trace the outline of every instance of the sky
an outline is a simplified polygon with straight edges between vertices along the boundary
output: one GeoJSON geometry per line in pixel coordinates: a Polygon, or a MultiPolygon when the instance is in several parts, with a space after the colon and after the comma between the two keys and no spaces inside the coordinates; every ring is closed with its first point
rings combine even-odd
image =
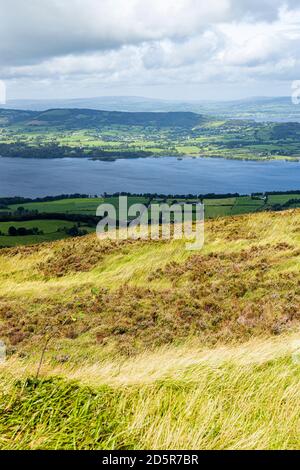
{"type": "Polygon", "coordinates": [[[126,95],[185,100],[214,100],[237,99],[252,96],[290,96],[292,80],[300,80],[300,0],[47,0],[0,0],[0,79],[6,83],[7,99],[71,98],[126,95]]]}

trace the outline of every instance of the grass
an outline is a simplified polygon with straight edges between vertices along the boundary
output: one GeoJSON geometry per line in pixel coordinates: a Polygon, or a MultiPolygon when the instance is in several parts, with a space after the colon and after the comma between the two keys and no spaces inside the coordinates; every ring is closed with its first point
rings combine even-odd
{"type": "MultiPolygon", "coordinates": [[[[0,247],[11,247],[16,246],[29,245],[63,239],[69,237],[63,228],[70,228],[77,224],[75,216],[73,221],[63,220],[48,219],[20,220],[16,221],[0,222],[0,247]],[[12,226],[17,228],[22,227],[29,229],[36,227],[44,234],[37,235],[19,236],[14,237],[8,236],[8,229],[12,226]]],[[[115,207],[118,218],[119,201],[119,197],[107,197],[105,198],[73,198],[61,199],[48,202],[32,202],[7,206],[5,209],[0,210],[0,217],[2,211],[3,214],[11,213],[11,219],[15,216],[20,217],[20,207],[22,207],[26,218],[30,217],[30,212],[33,212],[35,217],[38,211],[40,217],[46,216],[43,214],[54,214],[57,218],[59,214],[73,215],[78,215],[80,229],[89,233],[96,231],[96,223],[92,221],[88,225],[80,220],[80,215],[87,215],[95,217],[98,206],[104,202],[107,204],[111,204],[115,207]]],[[[134,204],[148,204],[149,198],[138,196],[128,196],[128,207],[134,204]]]]}
{"type": "Polygon", "coordinates": [[[283,195],[285,194],[281,194],[277,195],[269,195],[268,198],[268,203],[272,204],[276,204],[277,203],[282,204],[287,202],[292,199],[300,199],[300,195],[294,194],[289,194],[283,195]]]}
{"type": "MultiPolygon", "coordinates": [[[[103,203],[103,202],[113,204],[117,209],[119,198],[117,197],[110,197],[105,199],[101,198],[74,198],[62,199],[49,202],[38,202],[26,203],[21,205],[26,211],[37,211],[40,213],[55,213],[78,214],[96,215],[96,211],[99,205],[103,203]]],[[[146,203],[149,199],[142,197],[128,196],[128,204],[142,203],[146,203]]],[[[21,204],[9,206],[8,210],[16,211],[21,204]]]]}
{"type": "Polygon", "coordinates": [[[0,366],[0,449],[7,449],[261,449],[299,449],[299,380],[300,376],[299,343],[300,298],[299,285],[300,241],[300,211],[296,209],[278,213],[258,213],[206,221],[206,246],[198,253],[186,252],[184,241],[98,241],[93,235],[36,246],[7,249],[0,252],[0,314],[1,338],[7,345],[8,360],[0,366]],[[34,379],[41,353],[48,337],[50,340],[38,380],[34,379]]]}
{"type": "Polygon", "coordinates": [[[25,245],[29,245],[37,244],[59,240],[67,236],[61,232],[54,232],[42,235],[35,235],[17,236],[13,237],[9,236],[0,236],[0,248],[4,247],[4,248],[21,246],[25,245]]]}
{"type": "MultiPolygon", "coordinates": [[[[22,204],[23,208],[29,211],[33,210],[34,211],[36,210],[41,213],[67,213],[88,214],[90,213],[94,215],[98,206],[103,202],[103,198],[89,198],[91,199],[83,198],[71,198],[69,199],[65,199],[48,202],[37,202],[22,204]]],[[[20,207],[20,203],[19,205],[13,205],[9,206],[9,210],[16,211],[20,207]]]]}
{"type": "MultiPolygon", "coordinates": [[[[63,229],[68,229],[74,226],[75,222],[63,220],[29,220],[27,221],[18,221],[0,222],[0,230],[2,234],[0,236],[0,247],[11,247],[25,245],[31,245],[36,243],[40,243],[54,241],[68,236],[63,229]],[[17,229],[23,227],[27,229],[37,228],[43,233],[36,235],[14,236],[8,236],[8,229],[13,226],[17,229]]],[[[86,226],[82,226],[81,229],[88,231],[94,230],[93,228],[86,226]]]]}
{"type": "Polygon", "coordinates": [[[190,345],[183,348],[169,348],[123,361],[119,360],[85,369],[70,371],[64,367],[54,371],[48,364],[43,377],[38,380],[25,378],[23,373],[18,372],[18,365],[11,362],[6,364],[1,382],[0,449],[9,449],[175,449],[297,449],[299,445],[299,386],[300,365],[293,359],[295,348],[295,336],[261,342],[253,341],[244,346],[200,352],[190,345]]]}
{"type": "Polygon", "coordinates": [[[300,259],[299,242],[299,212],[265,213],[213,220],[206,223],[206,244],[201,252],[192,254],[185,250],[185,241],[98,241],[94,235],[62,241],[54,244],[0,251],[0,314],[3,318],[2,336],[22,350],[39,343],[45,327],[59,326],[62,343],[67,345],[72,338],[76,341],[86,337],[92,345],[105,345],[100,350],[135,351],[183,340],[191,335],[196,335],[203,344],[214,344],[219,341],[244,340],[255,334],[272,334],[292,328],[298,321],[298,273],[300,259]]]}
{"type": "Polygon", "coordinates": [[[31,221],[18,221],[0,222],[0,229],[3,234],[8,234],[9,227],[13,226],[17,228],[25,227],[27,229],[31,229],[36,227],[41,230],[45,233],[51,233],[55,232],[60,229],[73,227],[74,223],[69,221],[53,220],[33,220],[31,221]]]}
{"type": "MultiPolygon", "coordinates": [[[[220,217],[244,214],[262,211],[272,210],[274,205],[280,206],[298,198],[297,194],[279,194],[269,195],[266,199],[248,196],[209,198],[204,199],[206,219],[212,219],[220,217]]],[[[31,202],[22,204],[21,206],[17,204],[8,206],[0,211],[0,214],[9,212],[14,213],[20,216],[20,206],[24,209],[27,218],[31,211],[40,213],[41,218],[43,213],[55,214],[78,215],[84,215],[95,216],[97,207],[103,202],[112,204],[118,212],[119,201],[119,197],[108,197],[104,198],[71,198],[63,199],[47,202],[31,202]]],[[[13,239],[10,237],[0,237],[0,246],[11,246],[26,245],[67,238],[64,232],[58,232],[54,225],[58,224],[62,227],[69,226],[77,222],[75,217],[75,222],[61,221],[52,221],[38,220],[34,221],[18,222],[19,226],[24,226],[28,227],[37,226],[45,233],[41,236],[17,237],[13,239]]],[[[147,205],[149,202],[158,204],[164,201],[172,205],[175,201],[181,203],[185,202],[194,203],[200,202],[198,198],[190,199],[158,197],[153,198],[140,196],[128,196],[128,207],[134,204],[139,203],[147,205]]],[[[15,222],[0,222],[0,227],[8,227],[15,222]]],[[[300,201],[288,204],[290,208],[295,208],[300,206],[300,201]]],[[[84,229],[90,232],[94,231],[93,223],[89,226],[84,226],[84,229]]],[[[287,205],[281,209],[288,209],[287,205]]]]}

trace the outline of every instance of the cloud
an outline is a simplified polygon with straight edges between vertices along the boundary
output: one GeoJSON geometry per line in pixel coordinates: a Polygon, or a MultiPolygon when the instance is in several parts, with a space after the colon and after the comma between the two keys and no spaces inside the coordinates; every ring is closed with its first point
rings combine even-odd
{"type": "Polygon", "coordinates": [[[192,0],[131,0],[48,0],[46,5],[39,0],[9,0],[0,0],[1,21],[0,34],[0,59],[3,64],[28,64],[55,56],[112,49],[128,44],[135,44],[150,40],[156,40],[166,38],[183,38],[198,31],[205,24],[225,19],[230,7],[229,0],[214,0],[199,2],[192,0]]]}
{"type": "Polygon", "coordinates": [[[73,87],[76,82],[100,84],[107,86],[120,84],[145,85],[176,83],[183,86],[188,83],[240,82],[267,80],[286,80],[297,77],[299,71],[300,8],[297,0],[176,0],[49,0],[45,3],[38,0],[0,0],[0,76],[16,86],[20,83],[41,83],[49,88],[58,83],[73,87]]]}

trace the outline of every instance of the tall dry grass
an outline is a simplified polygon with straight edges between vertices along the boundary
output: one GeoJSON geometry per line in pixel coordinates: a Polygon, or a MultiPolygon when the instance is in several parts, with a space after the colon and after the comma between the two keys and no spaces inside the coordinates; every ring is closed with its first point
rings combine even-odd
{"type": "Polygon", "coordinates": [[[276,214],[268,213],[216,220],[206,223],[206,242],[203,250],[196,254],[185,251],[184,241],[101,244],[92,252],[98,242],[92,236],[45,245],[0,251],[0,319],[1,337],[8,345],[8,360],[0,369],[0,448],[5,449],[89,449],[193,448],[202,449],[289,449],[299,447],[300,375],[298,334],[300,315],[300,210],[276,214]],[[39,378],[34,379],[45,340],[53,332],[39,378]]]}
{"type": "Polygon", "coordinates": [[[177,348],[163,348],[158,351],[125,360],[121,358],[91,366],[70,369],[66,365],[54,368],[49,363],[44,365],[42,377],[38,380],[25,378],[33,372],[32,365],[24,368],[24,363],[12,360],[2,366],[0,409],[0,448],[5,449],[221,449],[297,449],[300,444],[300,360],[299,334],[270,340],[254,340],[242,346],[202,351],[190,344],[177,348]]]}

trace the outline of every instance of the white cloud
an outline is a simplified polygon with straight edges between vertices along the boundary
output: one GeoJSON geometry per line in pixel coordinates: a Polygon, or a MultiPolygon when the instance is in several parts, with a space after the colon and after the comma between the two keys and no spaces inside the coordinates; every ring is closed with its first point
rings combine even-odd
{"type": "Polygon", "coordinates": [[[149,40],[162,39],[166,37],[173,38],[183,38],[198,31],[205,24],[225,19],[229,11],[230,4],[228,0],[214,0],[206,1],[184,0],[115,0],[49,0],[45,3],[38,0],[0,0],[1,21],[0,34],[0,59],[2,63],[31,63],[47,57],[115,48],[127,44],[134,44],[149,40]]]}
{"type": "Polygon", "coordinates": [[[295,0],[215,0],[82,0],[49,0],[45,3],[38,0],[0,0],[0,77],[11,82],[12,86],[17,88],[18,84],[31,83],[32,88],[38,84],[50,88],[62,83],[74,88],[75,83],[97,84],[105,86],[127,84],[137,86],[176,83],[183,88],[187,83],[243,82],[261,80],[287,80],[298,77],[300,57],[299,43],[300,35],[300,13],[299,2],[295,0]]]}

